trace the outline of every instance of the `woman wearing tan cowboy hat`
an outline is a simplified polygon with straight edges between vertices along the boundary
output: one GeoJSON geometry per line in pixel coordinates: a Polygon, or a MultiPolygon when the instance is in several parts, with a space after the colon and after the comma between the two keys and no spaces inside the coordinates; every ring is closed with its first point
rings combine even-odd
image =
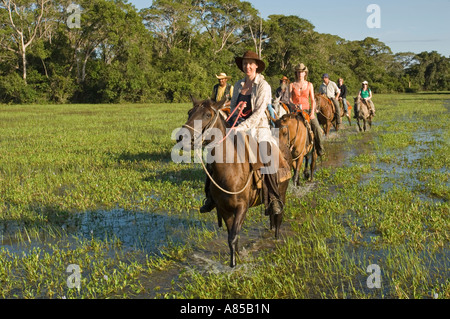
{"type": "MultiPolygon", "coordinates": [[[[247,103],[237,123],[239,123],[234,129],[238,132],[245,132],[255,140],[258,144],[262,143],[266,143],[267,154],[260,154],[265,167],[262,171],[264,178],[265,187],[267,187],[267,195],[264,199],[266,210],[266,214],[278,214],[282,212],[284,203],[282,202],[278,187],[278,182],[277,173],[279,165],[272,165],[274,161],[278,164],[279,155],[278,143],[272,135],[267,116],[265,112],[272,99],[271,88],[261,73],[265,68],[265,63],[252,51],[248,51],[241,57],[235,57],[236,66],[246,75],[243,79],[239,80],[235,83],[230,108],[232,113],[241,102],[247,103]],[[267,159],[269,153],[275,155],[267,159]]],[[[207,199],[200,211],[203,212],[211,211],[215,205],[211,198],[207,195],[207,199]]],[[[236,111],[229,121],[234,123],[239,110],[236,111]]]]}
{"type": "Polygon", "coordinates": [[[317,154],[321,157],[324,153],[322,130],[317,119],[316,114],[316,106],[315,101],[313,84],[307,81],[308,69],[302,62],[295,67],[295,82],[291,83],[290,87],[291,97],[291,102],[295,108],[299,108],[307,112],[310,116],[311,121],[310,122],[312,130],[314,134],[314,143],[316,144],[317,154]]]}
{"type": "Polygon", "coordinates": [[[213,93],[211,98],[214,102],[219,101],[221,101],[224,96],[226,99],[224,106],[229,106],[231,98],[233,94],[233,86],[226,82],[231,79],[231,76],[227,76],[226,73],[221,73],[218,75],[216,75],[217,80],[218,78],[219,83],[214,86],[213,89],[213,93]]]}

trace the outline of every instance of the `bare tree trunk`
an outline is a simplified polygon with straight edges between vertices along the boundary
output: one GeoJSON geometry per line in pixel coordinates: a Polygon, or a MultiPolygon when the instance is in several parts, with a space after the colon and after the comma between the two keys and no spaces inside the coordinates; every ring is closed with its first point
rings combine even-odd
{"type": "Polygon", "coordinates": [[[26,64],[27,66],[26,53],[25,48],[23,48],[21,49],[22,57],[23,74],[23,79],[26,86],[27,83],[27,77],[26,64]]]}
{"type": "Polygon", "coordinates": [[[260,17],[260,22],[259,39],[259,46],[258,55],[261,59],[262,53],[262,30],[263,32],[262,27],[262,17],[260,17]]]}
{"type": "Polygon", "coordinates": [[[51,0],[38,0],[37,6],[36,10],[40,10],[39,15],[34,23],[26,27],[24,26],[16,25],[15,20],[13,16],[13,12],[19,16],[18,20],[22,20],[27,13],[26,10],[14,1],[12,0],[1,0],[4,7],[8,12],[10,25],[20,40],[16,43],[19,49],[18,52],[20,54],[22,61],[23,73],[22,75],[25,85],[27,84],[27,67],[26,52],[27,48],[31,45],[34,40],[41,25],[45,7],[51,0]]]}

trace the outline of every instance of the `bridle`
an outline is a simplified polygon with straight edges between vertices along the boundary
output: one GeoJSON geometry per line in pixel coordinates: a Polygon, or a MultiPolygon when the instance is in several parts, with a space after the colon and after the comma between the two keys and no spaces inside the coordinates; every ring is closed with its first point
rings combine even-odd
{"type": "MultiPolygon", "coordinates": [[[[214,112],[214,118],[209,121],[207,125],[200,131],[197,130],[191,126],[186,124],[183,125],[182,128],[187,128],[193,130],[194,133],[198,133],[200,134],[198,138],[202,139],[202,146],[204,141],[203,139],[203,135],[205,131],[212,127],[214,127],[221,113],[225,115],[225,113],[220,109],[216,110],[215,108],[211,108],[214,112]]],[[[248,179],[244,187],[240,191],[234,192],[226,190],[219,185],[213,178],[208,171],[205,165],[203,160],[203,156],[199,156],[200,158],[201,164],[204,170],[209,178],[214,184],[217,187],[222,191],[230,195],[236,195],[242,193],[249,185],[252,179],[253,171],[249,174],[248,179]]],[[[224,141],[231,132],[235,126],[240,116],[242,116],[242,112],[245,107],[246,102],[240,102],[228,117],[227,122],[238,108],[240,110],[233,125],[229,131],[221,141],[217,143],[214,143],[214,147],[218,145],[224,141]]],[[[200,107],[204,107],[203,105],[199,105],[200,107]]],[[[196,139],[194,139],[195,144],[196,139]]]]}
{"type": "MultiPolygon", "coordinates": [[[[331,121],[333,116],[330,117],[332,118],[328,118],[322,111],[322,103],[319,103],[321,104],[317,103],[318,104],[319,104],[318,107],[319,113],[328,120],[331,121]]],[[[322,95],[318,95],[319,99],[321,100],[325,100],[325,97],[322,95]]]]}
{"type": "MultiPolygon", "coordinates": [[[[205,132],[212,127],[214,127],[220,115],[222,114],[225,119],[226,115],[222,110],[222,108],[221,108],[217,110],[215,108],[211,108],[215,114],[213,118],[209,121],[201,131],[196,130],[195,128],[189,125],[185,124],[181,127],[191,129],[194,133],[198,133],[200,135],[198,136],[202,138],[202,146],[204,141],[203,136],[204,132],[205,132]]],[[[214,146],[214,147],[220,144],[228,137],[232,130],[236,125],[238,120],[243,114],[243,110],[244,110],[246,106],[246,102],[240,102],[231,113],[226,120],[227,121],[232,117],[235,112],[239,109],[239,112],[233,124],[226,135],[225,136],[222,140],[212,145],[210,145],[210,147],[214,146]]],[[[206,106],[200,105],[198,106],[202,107],[206,106]]],[[[194,139],[194,144],[196,140],[197,139],[194,139]]]]}
{"type": "MultiPolygon", "coordinates": [[[[210,108],[212,109],[214,113],[214,117],[206,124],[204,128],[202,128],[202,131],[200,131],[191,126],[187,124],[185,124],[181,127],[183,128],[187,128],[192,130],[193,132],[198,134],[198,136],[196,139],[194,133],[194,143],[198,138],[202,138],[202,145],[204,141],[203,136],[204,132],[211,128],[212,127],[214,127],[220,115],[221,114],[219,113],[224,111],[213,109],[215,108],[210,108]]],[[[197,106],[205,108],[205,106],[201,105],[197,106]]]]}
{"type": "MultiPolygon", "coordinates": [[[[298,135],[300,126],[299,127],[300,120],[299,118],[295,118],[297,123],[296,132],[294,137],[292,143],[291,142],[289,126],[287,125],[283,125],[279,127],[282,128],[287,128],[288,140],[288,146],[291,153],[295,145],[296,140],[298,135]]],[[[295,161],[300,158],[306,148],[306,145],[307,143],[305,139],[305,145],[303,149],[296,158],[293,158],[292,161],[295,161]]],[[[292,117],[289,118],[293,119],[292,117]]]]}
{"type": "MultiPolygon", "coordinates": [[[[299,129],[299,119],[295,119],[297,120],[297,126],[295,135],[293,140],[291,144],[291,142],[289,126],[287,125],[281,125],[280,128],[287,128],[288,140],[288,146],[290,151],[292,152],[293,148],[295,145],[295,141],[296,141],[299,129]]],[[[293,118],[291,117],[290,117],[291,119],[293,118]]]]}

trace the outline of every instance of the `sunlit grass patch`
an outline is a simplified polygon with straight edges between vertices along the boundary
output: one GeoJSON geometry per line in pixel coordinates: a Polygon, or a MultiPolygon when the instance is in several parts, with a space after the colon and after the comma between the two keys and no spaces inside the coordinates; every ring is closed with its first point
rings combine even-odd
{"type": "Polygon", "coordinates": [[[217,228],[216,214],[198,214],[204,196],[205,174],[199,164],[178,164],[171,161],[170,153],[175,142],[170,138],[172,131],[185,122],[190,104],[164,105],[98,105],[6,106],[9,112],[0,112],[0,234],[3,247],[0,251],[0,296],[7,298],[125,298],[141,297],[176,298],[432,298],[449,298],[449,274],[449,147],[448,112],[443,103],[450,95],[404,95],[374,95],[377,112],[372,130],[361,134],[345,124],[333,140],[325,140],[327,157],[319,161],[313,183],[302,181],[299,188],[289,187],[285,210],[283,240],[275,241],[260,207],[249,210],[241,235],[259,243],[270,243],[270,248],[263,247],[243,253],[236,269],[229,270],[226,230],[217,228]],[[68,289],[66,268],[70,264],[81,265],[81,289],[68,289]],[[381,270],[381,289],[367,288],[367,266],[377,264],[381,270]],[[212,270],[196,263],[194,257],[200,252],[207,253],[212,270]],[[73,222],[88,216],[81,224],[91,226],[99,224],[107,228],[83,229],[73,222]],[[115,227],[111,217],[125,224],[125,236],[115,227]],[[333,162],[333,151],[340,156],[333,162]]]}

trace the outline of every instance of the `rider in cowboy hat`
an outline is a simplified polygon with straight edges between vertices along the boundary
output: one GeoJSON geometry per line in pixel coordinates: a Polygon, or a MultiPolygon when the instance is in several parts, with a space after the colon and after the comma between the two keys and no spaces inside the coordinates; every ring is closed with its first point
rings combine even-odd
{"type": "Polygon", "coordinates": [[[302,62],[295,67],[295,82],[290,84],[291,100],[294,110],[299,108],[309,114],[310,118],[310,125],[314,135],[314,142],[319,156],[324,156],[324,151],[322,130],[321,128],[316,115],[316,105],[315,101],[313,84],[307,80],[309,71],[307,67],[302,62]]]}
{"type": "MultiPolygon", "coordinates": [[[[236,66],[246,75],[243,79],[237,81],[235,84],[230,106],[232,112],[242,102],[247,102],[243,112],[242,121],[234,128],[238,132],[245,132],[259,143],[266,143],[266,148],[267,154],[263,153],[259,155],[263,157],[264,167],[261,168],[264,180],[265,197],[264,202],[266,209],[266,214],[278,214],[282,212],[284,204],[281,199],[278,184],[278,179],[277,172],[279,168],[286,168],[290,171],[289,165],[283,162],[283,155],[279,164],[279,153],[278,142],[273,136],[270,128],[268,119],[265,112],[272,99],[271,88],[262,74],[266,66],[256,53],[252,51],[248,51],[241,57],[235,57],[236,66]],[[277,165],[272,165],[274,161],[277,165]]],[[[205,184],[205,189],[207,198],[204,204],[200,209],[202,213],[211,211],[215,206],[213,199],[209,195],[209,187],[205,184]]],[[[235,117],[230,118],[230,122],[234,123],[235,117]]]]}
{"type": "Polygon", "coordinates": [[[211,98],[214,102],[221,101],[224,96],[226,99],[224,106],[229,106],[231,98],[233,94],[233,86],[226,82],[231,79],[231,76],[227,76],[226,73],[221,73],[218,75],[216,75],[216,79],[217,78],[219,83],[214,86],[213,89],[213,93],[211,98]]]}

